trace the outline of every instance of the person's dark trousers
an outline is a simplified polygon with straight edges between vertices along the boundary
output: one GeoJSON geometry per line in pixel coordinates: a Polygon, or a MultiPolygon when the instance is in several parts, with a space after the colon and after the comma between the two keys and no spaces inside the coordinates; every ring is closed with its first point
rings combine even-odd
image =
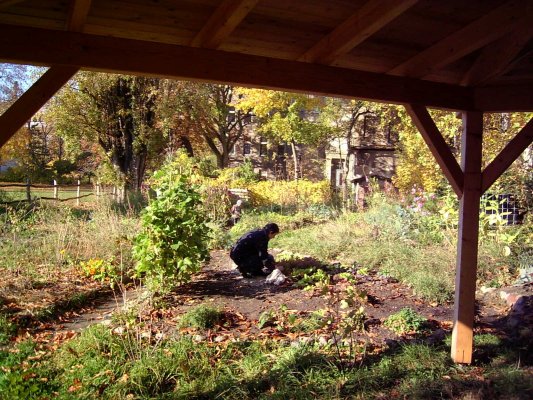
{"type": "Polygon", "coordinates": [[[245,276],[249,275],[250,276],[260,276],[265,275],[263,271],[263,263],[258,256],[252,256],[245,258],[247,259],[238,262],[237,264],[239,272],[245,276]]]}

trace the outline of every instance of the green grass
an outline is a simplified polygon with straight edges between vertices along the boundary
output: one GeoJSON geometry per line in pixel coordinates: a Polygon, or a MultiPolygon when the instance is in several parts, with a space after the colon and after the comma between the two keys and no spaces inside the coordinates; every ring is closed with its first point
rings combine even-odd
{"type": "Polygon", "coordinates": [[[373,228],[364,219],[362,214],[345,214],[335,220],[319,226],[312,226],[287,232],[283,232],[271,242],[271,247],[278,247],[293,252],[304,254],[325,261],[338,260],[343,266],[349,266],[355,264],[367,269],[377,270],[382,274],[391,276],[402,281],[412,287],[415,294],[430,301],[445,302],[452,298],[455,266],[455,249],[446,244],[422,246],[407,238],[402,239],[374,236],[372,232],[373,228]]]}
{"type": "Polygon", "coordinates": [[[245,340],[212,345],[208,343],[195,343],[188,336],[177,337],[154,344],[142,338],[134,328],[116,335],[109,326],[96,325],[88,329],[51,356],[35,357],[37,348],[30,342],[22,342],[15,352],[0,351],[0,367],[9,373],[0,376],[0,396],[11,399],[36,398],[53,394],[56,399],[84,398],[125,399],[360,399],[399,398],[429,399],[438,398],[464,398],[470,393],[488,393],[490,399],[528,399],[533,390],[533,378],[527,368],[531,368],[531,356],[521,358],[522,365],[518,364],[525,343],[508,343],[487,335],[477,338],[479,349],[477,366],[456,366],[450,361],[448,345],[409,344],[364,358],[361,363],[340,365],[338,359],[329,350],[308,345],[292,346],[282,342],[245,340]]]}
{"type": "Polygon", "coordinates": [[[19,276],[27,276],[30,281],[48,280],[51,275],[59,273],[69,267],[77,266],[79,261],[99,258],[108,260],[112,259],[126,269],[133,264],[131,254],[131,241],[138,228],[138,220],[136,216],[126,215],[113,209],[110,203],[102,203],[93,210],[80,211],[64,206],[42,204],[31,208],[24,206],[7,208],[0,216],[3,227],[0,231],[0,265],[8,269],[16,271],[19,276]]]}
{"type": "MultiPolygon", "coordinates": [[[[12,201],[27,200],[26,188],[1,188],[7,200],[12,201]]],[[[44,197],[51,198],[55,197],[53,189],[31,188],[31,195],[32,199],[44,197]]],[[[60,200],[73,198],[77,197],[77,189],[72,187],[67,190],[63,189],[58,191],[58,197],[60,200]]],[[[80,197],[84,196],[95,193],[94,190],[81,188],[80,191],[80,197]]],[[[80,198],[80,203],[89,202],[95,202],[95,196],[88,196],[80,198]]],[[[74,204],[76,200],[68,200],[73,204],[74,204]]]]}
{"type": "Polygon", "coordinates": [[[5,345],[8,343],[12,336],[16,333],[17,329],[15,325],[10,322],[8,318],[7,318],[3,315],[0,314],[0,346],[5,345]]]}

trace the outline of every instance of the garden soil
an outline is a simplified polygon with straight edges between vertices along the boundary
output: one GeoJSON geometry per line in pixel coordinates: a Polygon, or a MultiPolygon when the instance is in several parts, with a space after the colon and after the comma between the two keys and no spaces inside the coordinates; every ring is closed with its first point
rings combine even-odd
{"type": "MultiPolygon", "coordinates": [[[[290,279],[281,286],[267,284],[264,278],[242,278],[225,251],[214,251],[208,264],[187,284],[181,286],[163,299],[163,306],[154,307],[145,298],[140,288],[130,289],[123,293],[111,294],[105,291],[82,309],[65,312],[52,321],[31,326],[26,334],[39,335],[51,335],[62,338],[70,338],[93,323],[111,324],[112,312],[135,305],[140,314],[139,318],[149,322],[151,333],[167,337],[180,334],[191,334],[198,340],[213,341],[236,340],[244,338],[268,338],[293,341],[313,335],[305,332],[281,333],[273,328],[259,329],[258,320],[262,313],[284,309],[305,319],[313,311],[324,309],[331,305],[326,297],[317,291],[300,289],[290,279]],[[193,331],[180,327],[179,320],[184,313],[201,304],[207,304],[225,312],[227,323],[206,333],[195,335],[193,331]]],[[[375,348],[397,345],[402,342],[416,340],[439,341],[452,331],[453,304],[431,304],[415,296],[410,288],[393,279],[374,273],[356,276],[356,287],[366,294],[364,331],[357,333],[356,340],[375,348]],[[388,316],[408,307],[428,319],[425,335],[407,335],[399,336],[384,326],[383,322],[388,316]]],[[[522,286],[513,304],[509,304],[499,295],[503,290],[481,293],[477,296],[476,317],[476,333],[487,332],[504,335],[531,334],[533,325],[531,309],[533,286],[522,286]]],[[[334,275],[333,284],[343,284],[334,275]]],[[[324,331],[313,333],[324,336],[328,334],[324,331]]]]}

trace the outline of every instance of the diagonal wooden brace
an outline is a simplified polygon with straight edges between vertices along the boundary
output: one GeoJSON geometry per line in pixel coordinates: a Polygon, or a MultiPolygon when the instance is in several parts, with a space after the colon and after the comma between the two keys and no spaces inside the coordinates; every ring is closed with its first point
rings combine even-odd
{"type": "Polygon", "coordinates": [[[8,109],[0,116],[0,147],[2,147],[37,111],[78,71],[78,67],[66,66],[53,66],[48,69],[39,80],[38,80],[8,109]]]}
{"type": "Polygon", "coordinates": [[[463,194],[463,187],[464,175],[462,170],[446,142],[430,115],[425,106],[417,104],[407,104],[405,107],[429,148],[457,196],[461,198],[463,194]]]}
{"type": "Polygon", "coordinates": [[[499,178],[520,155],[527,147],[533,143],[533,119],[531,119],[522,129],[502,150],[484,170],[482,174],[482,185],[481,189],[483,193],[499,178]]]}

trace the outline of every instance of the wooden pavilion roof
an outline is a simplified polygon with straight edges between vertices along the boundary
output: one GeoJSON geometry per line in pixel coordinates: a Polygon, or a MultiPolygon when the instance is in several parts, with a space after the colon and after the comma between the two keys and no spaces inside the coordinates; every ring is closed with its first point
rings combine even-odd
{"type": "Polygon", "coordinates": [[[353,97],[400,103],[414,103],[459,110],[510,111],[533,110],[533,0],[502,1],[496,0],[174,0],[0,0],[0,61],[152,75],[353,97]]]}
{"type": "Polygon", "coordinates": [[[460,200],[455,306],[451,353],[455,362],[470,363],[472,356],[480,197],[533,141],[533,119],[529,121],[486,167],[482,168],[483,113],[494,111],[533,111],[533,0],[158,0],[0,0],[0,61],[51,66],[46,73],[0,117],[0,147],[4,144],[18,129],[80,69],[158,76],[359,98],[404,104],[460,200]],[[463,128],[460,166],[425,107],[462,110],[463,128]]]}

